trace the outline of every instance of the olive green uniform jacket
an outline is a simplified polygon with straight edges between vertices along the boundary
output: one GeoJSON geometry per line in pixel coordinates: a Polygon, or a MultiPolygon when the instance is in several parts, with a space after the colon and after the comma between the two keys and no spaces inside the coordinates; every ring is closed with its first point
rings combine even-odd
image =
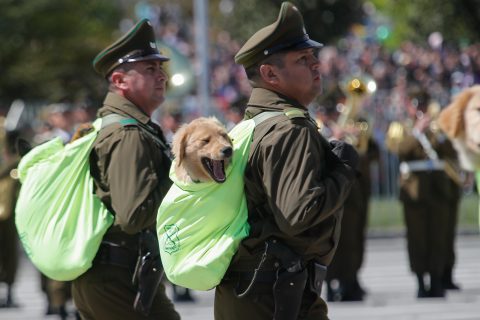
{"type": "Polygon", "coordinates": [[[19,161],[15,160],[2,166],[0,170],[0,282],[6,283],[8,285],[12,285],[14,282],[18,264],[18,236],[15,224],[15,207],[20,188],[20,184],[18,179],[12,170],[16,169],[19,161]]]}
{"type": "MultiPolygon", "coordinates": [[[[124,248],[135,256],[138,252],[138,233],[147,228],[154,230],[158,208],[171,183],[168,174],[170,166],[170,160],[151,136],[137,125],[128,125],[112,124],[100,130],[90,156],[91,173],[95,183],[95,192],[115,217],[113,226],[107,231],[103,241],[124,248]]],[[[134,311],[133,306],[136,289],[131,283],[133,270],[110,265],[98,264],[94,262],[93,267],[73,282],[73,297],[76,305],[85,319],[147,319],[134,311]]],[[[103,106],[98,112],[99,117],[113,113],[137,120],[140,123],[155,128],[160,138],[165,141],[160,128],[151,122],[150,118],[128,100],[114,93],[108,93],[103,106]]],[[[174,310],[173,305],[165,295],[165,288],[161,285],[154,300],[150,317],[152,319],[179,319],[178,315],[174,310]]]]}
{"type": "MultiPolygon", "coordinates": [[[[434,170],[432,171],[415,171],[400,177],[400,199],[403,204],[407,233],[408,248],[411,270],[416,273],[430,273],[440,277],[448,264],[453,265],[453,240],[455,224],[460,193],[459,186],[442,170],[434,170]]],[[[425,160],[429,159],[424,149],[420,143],[412,134],[408,133],[398,144],[398,155],[400,161],[425,160]]],[[[450,142],[440,134],[435,134],[427,129],[426,136],[440,159],[455,159],[456,154],[450,142]]]]}
{"type": "MultiPolygon", "coordinates": [[[[302,257],[307,265],[311,260],[324,265],[329,265],[335,251],[340,233],[340,227],[343,205],[354,179],[354,171],[336,158],[332,161],[329,143],[320,135],[315,121],[310,118],[305,107],[292,100],[266,89],[254,88],[246,110],[246,118],[251,118],[260,112],[269,111],[282,111],[292,108],[297,108],[303,111],[303,116],[278,121],[273,118],[264,121],[255,128],[251,149],[245,173],[245,191],[248,209],[248,221],[251,227],[250,235],[243,240],[238,251],[230,265],[229,271],[253,271],[258,265],[265,246],[265,240],[272,238],[278,239],[302,257]]],[[[225,283],[217,287],[215,306],[215,319],[272,319],[271,288],[268,299],[260,306],[254,302],[255,298],[236,298],[229,294],[229,283],[225,283]]],[[[323,319],[326,315],[325,306],[320,306],[321,299],[307,292],[303,298],[312,298],[302,307],[301,318],[314,309],[325,316],[314,319],[323,319]]],[[[264,268],[274,269],[268,258],[264,268]]]]}

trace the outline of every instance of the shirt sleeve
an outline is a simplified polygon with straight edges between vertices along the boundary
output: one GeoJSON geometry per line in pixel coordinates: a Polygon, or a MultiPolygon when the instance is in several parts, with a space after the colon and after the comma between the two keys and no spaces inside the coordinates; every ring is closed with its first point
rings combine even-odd
{"type": "Polygon", "coordinates": [[[269,205],[273,212],[276,223],[283,232],[290,235],[296,235],[320,223],[338,211],[342,206],[349,192],[354,179],[353,170],[347,168],[339,162],[334,167],[321,162],[326,162],[326,151],[319,141],[320,137],[317,131],[307,127],[295,126],[282,134],[276,134],[274,140],[263,144],[263,182],[269,205]]]}

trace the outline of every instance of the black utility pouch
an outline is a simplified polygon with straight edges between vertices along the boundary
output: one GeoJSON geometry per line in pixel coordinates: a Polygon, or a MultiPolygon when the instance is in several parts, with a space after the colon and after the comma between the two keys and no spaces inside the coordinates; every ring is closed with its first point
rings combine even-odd
{"type": "Polygon", "coordinates": [[[288,320],[297,319],[300,310],[303,294],[308,278],[308,272],[306,268],[301,271],[295,272],[289,272],[285,270],[279,271],[277,278],[273,286],[273,294],[275,302],[275,311],[273,320],[288,320]]]}
{"type": "Polygon", "coordinates": [[[316,293],[319,297],[321,296],[322,286],[324,281],[326,277],[327,269],[327,267],[321,264],[313,262],[309,264],[309,287],[312,292],[316,293]]]}

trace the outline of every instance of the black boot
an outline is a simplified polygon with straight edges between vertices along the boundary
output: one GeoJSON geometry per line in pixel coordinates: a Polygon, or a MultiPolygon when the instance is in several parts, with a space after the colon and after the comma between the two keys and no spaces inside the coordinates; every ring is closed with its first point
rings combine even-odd
{"type": "Polygon", "coordinates": [[[363,292],[356,286],[355,281],[342,281],[340,286],[342,294],[342,298],[341,301],[362,301],[363,299],[363,292]]]}
{"type": "Polygon", "coordinates": [[[367,296],[367,291],[361,286],[359,281],[357,277],[355,277],[354,284],[355,290],[364,297],[366,294],[367,296]]]}
{"type": "Polygon", "coordinates": [[[173,300],[176,302],[193,302],[195,301],[193,297],[190,294],[190,290],[187,288],[180,287],[175,285],[172,285],[173,289],[173,300]]]}
{"type": "Polygon", "coordinates": [[[327,301],[330,302],[341,301],[342,299],[342,295],[340,291],[340,283],[337,279],[327,280],[327,301]]]}
{"type": "Polygon", "coordinates": [[[452,277],[453,272],[452,268],[447,268],[444,273],[442,277],[442,284],[445,290],[460,290],[460,287],[456,284],[453,281],[453,275],[452,277]]]}
{"type": "Polygon", "coordinates": [[[7,295],[5,300],[4,301],[0,301],[0,308],[16,308],[19,306],[13,301],[12,289],[11,285],[8,285],[7,290],[7,295]]]}
{"type": "Polygon", "coordinates": [[[435,298],[441,298],[445,297],[445,290],[442,284],[442,279],[440,276],[432,275],[430,277],[430,285],[429,296],[435,298]]]}
{"type": "Polygon", "coordinates": [[[420,273],[417,273],[416,276],[417,276],[418,288],[417,296],[418,298],[422,298],[429,297],[429,292],[426,290],[424,280],[424,275],[420,273]]]}

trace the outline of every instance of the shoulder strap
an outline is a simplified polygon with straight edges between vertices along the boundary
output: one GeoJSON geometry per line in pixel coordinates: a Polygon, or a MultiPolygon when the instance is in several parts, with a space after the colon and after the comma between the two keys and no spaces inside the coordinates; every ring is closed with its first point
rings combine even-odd
{"type": "Polygon", "coordinates": [[[165,154],[171,159],[170,151],[170,147],[161,139],[157,135],[154,129],[140,122],[133,118],[128,118],[121,115],[112,113],[102,117],[102,122],[101,129],[113,124],[116,123],[120,124],[122,127],[129,126],[136,126],[139,128],[156,142],[160,147],[165,154]]]}
{"type": "MultiPolygon", "coordinates": [[[[261,123],[271,118],[273,118],[277,116],[286,115],[286,113],[282,111],[265,111],[256,115],[252,118],[250,119],[254,120],[255,126],[255,127],[259,125],[261,123]]],[[[252,144],[250,147],[249,158],[258,147],[258,143],[255,145],[252,144]]],[[[277,121],[272,121],[271,125],[273,126],[273,125],[277,123],[277,121]]],[[[284,119],[289,119],[288,114],[287,117],[282,118],[284,119]]],[[[253,140],[253,135],[252,138],[253,140]]]]}
{"type": "Polygon", "coordinates": [[[256,126],[263,122],[264,121],[275,116],[281,115],[286,113],[279,111],[265,111],[267,112],[262,112],[253,117],[252,120],[254,121],[255,125],[256,126]]]}

